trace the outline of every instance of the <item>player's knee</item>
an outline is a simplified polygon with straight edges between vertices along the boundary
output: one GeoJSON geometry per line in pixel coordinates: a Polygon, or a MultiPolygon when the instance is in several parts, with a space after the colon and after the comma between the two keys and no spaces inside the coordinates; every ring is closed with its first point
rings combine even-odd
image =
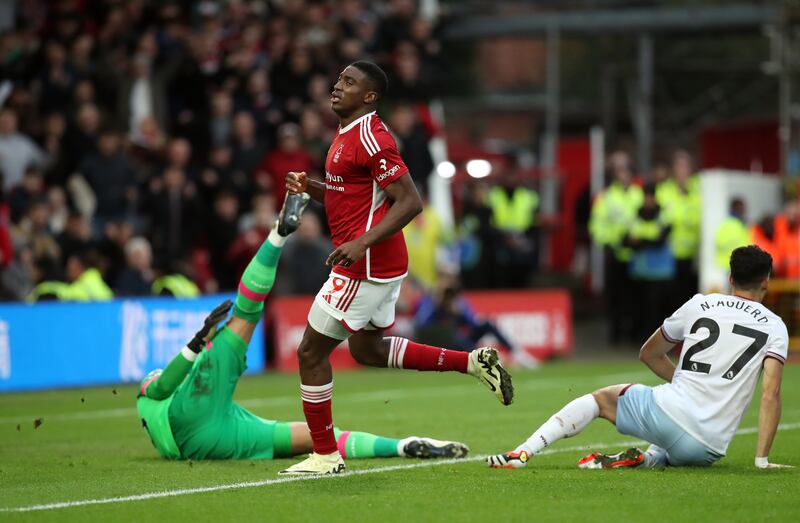
{"type": "Polygon", "coordinates": [[[323,352],[316,350],[313,344],[304,339],[298,347],[297,352],[299,365],[303,367],[313,367],[320,363],[323,359],[323,352]]]}
{"type": "Polygon", "coordinates": [[[615,391],[608,387],[593,391],[592,395],[597,403],[599,410],[599,416],[613,422],[616,417],[616,396],[615,391]]]}

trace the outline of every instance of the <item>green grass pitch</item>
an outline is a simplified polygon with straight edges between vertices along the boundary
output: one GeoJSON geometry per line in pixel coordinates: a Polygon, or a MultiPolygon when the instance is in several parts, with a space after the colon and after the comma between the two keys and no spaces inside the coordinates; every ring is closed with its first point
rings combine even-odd
{"type": "MultiPolygon", "coordinates": [[[[276,483],[277,472],[294,460],[227,462],[168,462],[157,458],[135,415],[133,386],[0,395],[0,521],[343,521],[776,521],[800,521],[800,469],[758,471],[752,465],[756,440],[757,400],[746,416],[726,458],[710,469],[577,471],[576,460],[590,448],[618,449],[632,439],[617,433],[609,423],[599,420],[575,438],[560,441],[522,470],[490,470],[479,460],[440,464],[399,458],[350,461],[348,476],[276,483]],[[127,497],[160,492],[169,492],[171,497],[153,497],[25,512],[12,509],[54,503],[127,497]],[[210,486],[206,492],[184,492],[210,486]],[[238,488],[217,488],[242,483],[238,488]],[[34,419],[43,421],[35,430],[34,419]]],[[[337,372],[334,400],[334,416],[339,427],[393,436],[422,435],[468,442],[474,456],[506,450],[526,438],[537,426],[570,399],[605,385],[623,382],[658,383],[641,364],[634,363],[559,362],[535,371],[515,371],[516,401],[505,408],[473,378],[459,375],[392,371],[337,372]]],[[[297,376],[271,374],[242,379],[235,398],[264,418],[301,420],[297,376]]],[[[782,425],[771,454],[771,461],[800,465],[800,368],[787,366],[784,377],[782,425]]]]}

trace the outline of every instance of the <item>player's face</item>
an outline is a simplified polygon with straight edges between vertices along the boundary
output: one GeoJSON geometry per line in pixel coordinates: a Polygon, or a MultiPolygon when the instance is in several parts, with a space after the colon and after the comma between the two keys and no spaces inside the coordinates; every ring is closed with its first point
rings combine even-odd
{"type": "Polygon", "coordinates": [[[331,107],[334,112],[341,117],[348,116],[365,105],[370,105],[376,101],[377,94],[370,89],[371,86],[368,78],[362,71],[352,66],[349,66],[342,71],[334,85],[331,95],[331,107]]]}

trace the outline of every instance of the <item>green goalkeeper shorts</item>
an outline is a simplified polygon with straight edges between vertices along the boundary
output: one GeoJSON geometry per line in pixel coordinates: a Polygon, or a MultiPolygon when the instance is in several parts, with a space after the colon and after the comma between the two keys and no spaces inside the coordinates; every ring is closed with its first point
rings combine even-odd
{"type": "Polygon", "coordinates": [[[260,418],[233,402],[232,398],[238,381],[245,369],[247,344],[229,328],[223,328],[199,355],[187,379],[177,390],[169,410],[169,418],[174,437],[183,457],[196,460],[209,459],[271,459],[275,456],[286,456],[289,452],[290,435],[288,424],[260,418]]]}

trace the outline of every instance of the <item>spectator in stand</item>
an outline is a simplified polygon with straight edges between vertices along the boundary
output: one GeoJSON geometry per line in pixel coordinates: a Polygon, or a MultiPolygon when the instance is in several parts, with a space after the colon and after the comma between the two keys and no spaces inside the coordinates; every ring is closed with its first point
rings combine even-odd
{"type": "Polygon", "coordinates": [[[693,174],[692,158],[688,152],[680,150],[673,153],[671,176],[657,185],[656,196],[667,223],[671,224],[671,229],[669,241],[672,252],[676,260],[676,271],[669,300],[671,310],[677,310],[687,297],[697,293],[698,277],[696,270],[696,259],[700,244],[700,226],[701,202],[698,177],[693,174]]]}
{"type": "Polygon", "coordinates": [[[303,104],[308,101],[307,93],[297,87],[309,85],[314,74],[317,70],[308,46],[298,42],[294,46],[286,59],[276,64],[272,71],[270,83],[276,96],[285,101],[284,110],[289,114],[297,118],[301,112],[303,104]]]}
{"type": "Polygon", "coordinates": [[[489,204],[489,186],[483,181],[470,181],[466,187],[466,193],[459,222],[459,244],[462,278],[465,287],[470,289],[479,288],[487,288],[492,286],[497,270],[494,246],[497,240],[495,230],[492,224],[492,210],[489,204]]]}
{"type": "Polygon", "coordinates": [[[325,262],[333,249],[331,242],[327,237],[323,236],[321,223],[316,214],[306,212],[297,231],[286,244],[283,251],[279,268],[281,277],[276,280],[276,284],[280,281],[280,287],[275,291],[283,294],[300,295],[311,295],[315,294],[328,277],[325,262]]]}
{"type": "Polygon", "coordinates": [[[88,250],[91,245],[91,226],[88,219],[78,212],[74,211],[68,217],[63,231],[58,235],[57,240],[63,259],[65,259],[74,254],[88,250]]]}
{"type": "Polygon", "coordinates": [[[68,177],[73,172],[69,169],[68,162],[68,153],[66,149],[66,119],[62,113],[51,113],[45,118],[43,131],[40,139],[40,143],[43,149],[51,159],[44,175],[48,185],[52,185],[56,184],[63,185],[68,177]]]}
{"type": "Polygon", "coordinates": [[[301,131],[299,125],[292,123],[284,123],[278,130],[278,147],[265,156],[256,173],[255,184],[261,188],[273,192],[276,198],[276,205],[282,205],[286,190],[284,181],[287,173],[291,171],[304,171],[310,176],[316,175],[314,159],[308,151],[304,149],[301,140],[301,131]]]}
{"type": "Polygon", "coordinates": [[[515,168],[502,163],[497,163],[497,178],[500,182],[489,189],[488,203],[492,211],[492,226],[495,230],[497,241],[494,254],[497,258],[499,266],[497,285],[504,288],[519,288],[529,286],[529,279],[538,266],[538,230],[536,216],[540,196],[532,189],[526,187],[515,168]]]}
{"type": "Polygon", "coordinates": [[[8,206],[10,213],[10,219],[12,223],[19,223],[21,219],[25,216],[32,202],[43,199],[44,193],[44,180],[40,169],[31,165],[26,171],[22,179],[18,185],[11,190],[8,196],[8,206]]]}
{"type": "Polygon", "coordinates": [[[218,283],[220,290],[226,291],[235,289],[238,281],[237,274],[228,256],[230,248],[238,234],[238,224],[239,202],[234,192],[224,189],[217,193],[206,227],[208,248],[209,248],[210,261],[214,276],[218,283]]]}
{"type": "Polygon", "coordinates": [[[394,65],[389,83],[393,98],[413,102],[426,102],[435,94],[434,73],[428,66],[421,61],[418,50],[413,43],[406,41],[400,43],[394,53],[394,65]]]}
{"type": "Polygon", "coordinates": [[[130,218],[138,200],[137,176],[129,158],[122,148],[120,135],[113,129],[107,128],[100,133],[98,147],[98,152],[87,157],[80,165],[78,171],[90,186],[96,198],[97,204],[93,223],[95,235],[99,237],[106,223],[112,220],[118,220],[130,218]]]}
{"type": "Polygon", "coordinates": [[[648,337],[655,330],[662,320],[674,311],[669,304],[670,288],[674,284],[675,268],[675,259],[668,242],[672,226],[665,221],[662,210],[657,201],[655,184],[646,184],[643,190],[644,200],[622,243],[633,252],[629,268],[631,277],[631,286],[629,290],[638,306],[632,308],[634,327],[637,331],[636,335],[641,339],[648,337]]]}
{"type": "Polygon", "coordinates": [[[124,222],[110,222],[105,225],[103,237],[96,243],[97,261],[97,266],[105,281],[113,283],[118,279],[119,275],[126,266],[126,260],[125,247],[130,239],[134,237],[134,228],[132,223],[124,222]]]}
{"type": "MultiPolygon", "coordinates": [[[[75,172],[82,161],[90,155],[97,152],[98,139],[101,126],[101,116],[98,107],[90,103],[80,105],[76,112],[74,124],[69,126],[66,131],[64,152],[66,156],[65,164],[66,178],[75,172]]],[[[54,183],[63,183],[63,181],[54,180],[54,183]]]]}
{"type": "Polygon", "coordinates": [[[324,171],[324,164],[328,149],[332,138],[331,134],[325,127],[324,122],[318,111],[312,106],[307,106],[303,111],[301,118],[301,125],[303,142],[303,146],[311,155],[317,170],[321,172],[324,171]]]}
{"type": "Polygon", "coordinates": [[[238,111],[246,111],[254,117],[259,138],[267,145],[274,142],[275,130],[283,119],[283,111],[281,102],[272,93],[270,89],[268,71],[262,67],[250,72],[244,92],[240,97],[236,106],[238,111]]]}
{"type": "Polygon", "coordinates": [[[785,272],[785,262],[783,258],[783,250],[778,243],[778,239],[775,233],[776,216],[766,215],[759,222],[752,225],[749,228],[751,243],[756,245],[771,255],[773,267],[772,274],[772,278],[780,278],[784,276],[785,272]]]}
{"type": "Polygon", "coordinates": [[[800,201],[795,200],[790,202],[785,206],[784,211],[777,216],[775,220],[775,239],[781,254],[783,261],[783,277],[793,279],[800,279],[800,201]]]}
{"type": "Polygon", "coordinates": [[[730,200],[729,210],[729,214],[718,226],[715,233],[715,260],[718,267],[727,271],[730,265],[729,261],[731,254],[736,248],[750,244],[750,234],[747,228],[746,211],[746,206],[745,201],[741,198],[737,197],[730,200]]]}
{"type": "Polygon", "coordinates": [[[144,207],[147,215],[150,219],[150,238],[154,253],[156,265],[169,268],[174,261],[184,259],[189,253],[194,245],[199,226],[198,221],[200,215],[195,186],[187,182],[185,174],[182,170],[175,168],[168,168],[159,176],[150,181],[148,193],[145,198],[144,207]]]}
{"type": "Polygon", "coordinates": [[[251,114],[244,111],[236,113],[233,123],[232,155],[232,168],[234,173],[238,173],[236,179],[231,181],[237,186],[247,190],[250,185],[250,181],[264,156],[266,149],[264,142],[257,136],[255,122],[251,114]]]}
{"type": "Polygon", "coordinates": [[[622,151],[617,151],[608,156],[608,166],[609,184],[594,200],[590,213],[589,230],[594,242],[604,247],[605,265],[605,291],[609,316],[609,342],[615,345],[625,342],[636,343],[641,340],[634,333],[636,327],[632,322],[632,309],[634,305],[629,290],[631,283],[628,267],[632,254],[631,250],[623,245],[623,240],[630,229],[644,200],[642,188],[634,183],[634,176],[630,156],[622,151]]]}
{"type": "Polygon", "coordinates": [[[154,32],[150,31],[140,36],[136,54],[131,59],[128,73],[119,76],[117,107],[116,113],[119,125],[127,130],[128,134],[134,138],[138,136],[141,121],[146,118],[151,117],[155,118],[161,129],[168,129],[168,86],[178,66],[177,57],[165,62],[157,69],[154,64],[158,53],[158,47],[154,32]]]}
{"type": "Polygon", "coordinates": [[[277,218],[274,199],[270,193],[260,192],[252,197],[251,212],[241,216],[238,222],[239,233],[231,245],[226,256],[236,274],[241,274],[267,237],[277,218]]]}
{"type": "Polygon", "coordinates": [[[421,339],[423,343],[439,346],[443,344],[464,351],[472,351],[478,346],[481,339],[488,335],[493,336],[499,344],[512,352],[515,363],[530,368],[538,367],[538,362],[522,350],[518,350],[510,340],[489,320],[478,317],[467,300],[461,293],[457,276],[446,272],[439,275],[436,287],[422,296],[416,304],[414,312],[415,338],[421,339]]]}
{"type": "Polygon", "coordinates": [[[36,83],[35,88],[38,92],[41,112],[46,113],[67,110],[72,99],[72,92],[76,79],[73,69],[67,62],[67,54],[63,43],[53,40],[45,44],[45,66],[36,83]]]}
{"type": "Polygon", "coordinates": [[[433,170],[433,161],[428,146],[429,138],[426,134],[413,109],[410,105],[401,104],[397,106],[389,116],[389,127],[396,137],[399,149],[412,177],[420,192],[426,192],[428,178],[433,170]]]}
{"type": "Polygon", "coordinates": [[[28,167],[46,167],[48,156],[32,139],[18,131],[18,119],[17,114],[13,109],[5,108],[0,111],[0,170],[3,174],[4,190],[9,191],[21,181],[28,167]]]}
{"type": "Polygon", "coordinates": [[[443,225],[436,210],[430,205],[425,192],[421,191],[423,198],[423,211],[419,214],[403,229],[403,233],[407,247],[409,263],[409,273],[415,279],[427,290],[433,289],[436,285],[439,272],[439,263],[444,249],[450,241],[451,237],[450,232],[443,225]]]}
{"type": "Polygon", "coordinates": [[[403,41],[407,41],[411,35],[411,28],[415,13],[415,4],[414,0],[390,0],[388,8],[388,15],[381,21],[377,32],[380,36],[381,46],[381,52],[388,54],[395,50],[398,44],[403,41]]]}
{"type": "Polygon", "coordinates": [[[49,227],[53,234],[58,235],[62,233],[65,227],[70,211],[66,191],[60,186],[50,186],[46,192],[46,199],[48,203],[50,215],[49,227]]]}
{"type": "Polygon", "coordinates": [[[128,240],[124,248],[126,265],[116,279],[114,287],[115,294],[119,296],[144,296],[150,294],[155,275],[152,265],[152,250],[149,242],[145,238],[136,236],[128,240]]]}
{"type": "Polygon", "coordinates": [[[34,260],[48,260],[44,263],[60,266],[61,255],[59,247],[49,228],[49,209],[46,200],[39,199],[32,202],[28,207],[25,215],[16,226],[12,227],[11,234],[15,249],[29,248],[34,260]]]}
{"type": "Polygon", "coordinates": [[[211,116],[209,122],[210,143],[214,146],[224,144],[228,142],[231,136],[233,124],[233,103],[231,95],[226,90],[219,90],[211,96],[211,116]]]}

